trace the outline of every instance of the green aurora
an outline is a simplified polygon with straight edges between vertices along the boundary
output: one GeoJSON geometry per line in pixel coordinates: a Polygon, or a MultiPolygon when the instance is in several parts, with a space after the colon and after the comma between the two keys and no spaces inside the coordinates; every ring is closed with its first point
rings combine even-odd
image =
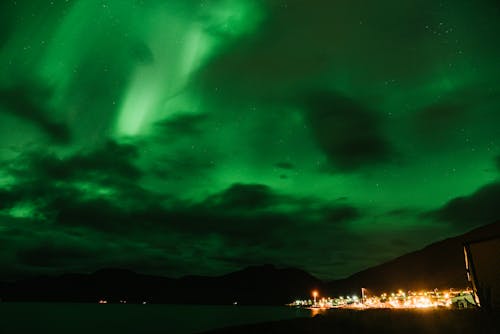
{"type": "Polygon", "coordinates": [[[249,265],[266,263],[303,268],[322,278],[340,278],[436,241],[500,219],[500,6],[497,1],[305,0],[90,0],[18,1],[4,0],[0,8],[0,278],[10,279],[29,275],[92,271],[102,267],[121,267],[147,273],[177,276],[188,274],[220,274],[249,265]]]}

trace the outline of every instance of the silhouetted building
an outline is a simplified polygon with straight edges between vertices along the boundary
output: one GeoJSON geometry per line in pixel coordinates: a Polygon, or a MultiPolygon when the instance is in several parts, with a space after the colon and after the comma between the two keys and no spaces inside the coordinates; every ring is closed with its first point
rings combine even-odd
{"type": "Polygon", "coordinates": [[[464,250],[467,275],[468,279],[472,286],[476,302],[480,306],[486,308],[496,308],[500,309],[500,236],[464,243],[464,250]]]}

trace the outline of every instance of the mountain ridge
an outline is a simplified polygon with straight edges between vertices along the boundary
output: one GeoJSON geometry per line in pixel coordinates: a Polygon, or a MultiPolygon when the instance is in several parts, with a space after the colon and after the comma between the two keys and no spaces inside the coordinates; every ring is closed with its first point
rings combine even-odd
{"type": "Polygon", "coordinates": [[[323,281],[303,270],[295,268],[279,268],[269,264],[248,267],[237,271],[217,276],[203,276],[191,275],[175,278],[142,274],[127,269],[113,268],[102,268],[90,274],[69,273],[54,277],[43,276],[10,282],[0,282],[0,297],[5,301],[91,302],[105,299],[111,302],[125,301],[136,303],[229,304],[237,303],[243,305],[281,305],[297,298],[308,298],[312,289],[318,289],[322,295],[337,295],[358,293],[362,287],[374,292],[400,289],[407,290],[445,288],[462,288],[467,285],[463,252],[463,242],[470,242],[484,237],[500,235],[500,221],[480,227],[460,235],[442,240],[426,246],[419,250],[402,255],[391,260],[355,273],[346,278],[332,281],[323,281]]]}
{"type": "Polygon", "coordinates": [[[415,290],[419,289],[450,288],[463,288],[467,284],[463,246],[464,242],[473,242],[488,237],[500,236],[500,221],[479,227],[462,234],[441,240],[428,245],[416,251],[410,252],[378,265],[373,266],[353,274],[343,279],[327,282],[331,292],[340,292],[346,290],[350,293],[354,289],[367,288],[379,293],[391,289],[415,290]],[[405,266],[409,270],[404,270],[405,266]]]}

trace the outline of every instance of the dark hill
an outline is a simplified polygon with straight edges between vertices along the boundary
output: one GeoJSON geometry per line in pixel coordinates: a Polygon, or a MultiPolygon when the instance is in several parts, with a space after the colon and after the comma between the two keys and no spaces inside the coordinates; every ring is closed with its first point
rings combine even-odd
{"type": "Polygon", "coordinates": [[[186,276],[178,279],[140,274],[128,270],[116,269],[103,269],[91,274],[67,274],[56,277],[39,277],[8,283],[0,283],[0,298],[6,301],[48,301],[95,302],[103,298],[113,303],[124,299],[130,302],[204,304],[231,304],[235,302],[244,305],[277,305],[287,303],[295,299],[308,297],[312,289],[319,289],[322,295],[340,295],[350,293],[359,294],[361,287],[377,292],[400,289],[408,290],[442,288],[461,288],[467,285],[464,266],[463,242],[500,235],[500,221],[474,230],[460,236],[449,238],[382,264],[357,273],[345,279],[325,283],[304,271],[291,268],[279,269],[271,265],[255,266],[217,277],[195,276],[186,276]]]}
{"type": "Polygon", "coordinates": [[[409,290],[443,288],[462,288],[467,286],[464,257],[463,243],[500,235],[500,221],[473,230],[462,235],[440,241],[430,245],[418,251],[412,252],[382,264],[375,266],[354,274],[344,279],[331,282],[327,285],[331,293],[359,293],[361,286],[374,292],[393,291],[398,289],[409,290]]]}
{"type": "Polygon", "coordinates": [[[132,271],[117,269],[103,269],[91,274],[67,274],[56,277],[41,277],[0,284],[0,297],[5,301],[47,301],[60,302],[64,301],[79,302],[95,302],[102,299],[117,303],[121,300],[138,303],[145,301],[149,303],[225,304],[267,304],[274,305],[287,303],[292,298],[303,296],[305,292],[324,287],[323,282],[306,272],[296,269],[278,269],[271,265],[249,267],[245,269],[221,276],[214,277],[196,276],[188,276],[176,279],[138,274],[132,271]]]}

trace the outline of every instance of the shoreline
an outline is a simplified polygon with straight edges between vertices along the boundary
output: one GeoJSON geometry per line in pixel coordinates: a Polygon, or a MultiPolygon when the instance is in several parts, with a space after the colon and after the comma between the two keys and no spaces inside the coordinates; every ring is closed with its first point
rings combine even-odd
{"type": "Polygon", "coordinates": [[[407,334],[418,333],[461,333],[468,334],[472,333],[491,334],[500,332],[499,320],[500,316],[500,309],[489,312],[478,309],[453,310],[445,309],[381,309],[359,310],[336,309],[328,310],[310,318],[300,318],[259,323],[239,326],[228,327],[202,332],[198,334],[218,334],[285,333],[370,333],[403,333],[407,334]]]}

